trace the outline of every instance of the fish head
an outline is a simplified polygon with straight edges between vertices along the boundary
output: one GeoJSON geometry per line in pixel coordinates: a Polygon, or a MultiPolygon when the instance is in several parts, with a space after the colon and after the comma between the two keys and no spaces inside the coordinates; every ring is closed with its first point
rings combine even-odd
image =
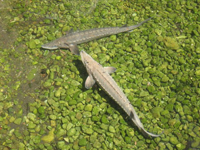
{"type": "Polygon", "coordinates": [[[82,49],[81,53],[80,51],[81,59],[85,67],[88,68],[90,65],[91,67],[91,65],[94,61],[94,59],[88,54],[84,51],[82,49]]]}
{"type": "Polygon", "coordinates": [[[41,46],[42,48],[46,49],[53,50],[65,47],[66,48],[69,46],[63,42],[60,38],[59,38],[55,40],[41,46]]]}

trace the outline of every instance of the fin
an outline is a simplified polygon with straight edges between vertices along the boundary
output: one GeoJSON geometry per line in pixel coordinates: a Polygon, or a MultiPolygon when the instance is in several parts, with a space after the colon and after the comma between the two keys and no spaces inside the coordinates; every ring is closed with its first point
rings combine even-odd
{"type": "Polygon", "coordinates": [[[73,28],[70,29],[70,30],[66,32],[66,36],[67,35],[74,32],[73,28]]]}
{"type": "Polygon", "coordinates": [[[112,67],[104,67],[104,68],[108,74],[110,74],[116,71],[116,68],[112,67]]]}
{"type": "Polygon", "coordinates": [[[157,134],[151,133],[145,130],[142,123],[140,121],[136,113],[137,112],[132,112],[131,110],[130,117],[131,119],[135,124],[142,132],[145,136],[158,137],[164,133],[162,132],[161,134],[157,134]]]}
{"type": "Polygon", "coordinates": [[[127,27],[127,24],[126,24],[122,26],[122,28],[125,27],[127,27]]]}
{"type": "Polygon", "coordinates": [[[131,26],[128,28],[133,28],[127,32],[131,32],[136,28],[149,21],[152,17],[149,18],[143,21],[136,25],[131,26]]]}
{"type": "Polygon", "coordinates": [[[92,87],[95,83],[95,80],[91,77],[93,76],[88,76],[85,82],[85,88],[88,89],[92,87]]]}
{"type": "Polygon", "coordinates": [[[69,44],[69,48],[72,53],[76,55],[80,55],[80,53],[77,45],[75,44],[69,44]]]}
{"type": "Polygon", "coordinates": [[[160,134],[154,134],[147,131],[143,128],[141,129],[144,135],[147,135],[153,137],[158,137],[162,135],[164,131],[160,134]]]}

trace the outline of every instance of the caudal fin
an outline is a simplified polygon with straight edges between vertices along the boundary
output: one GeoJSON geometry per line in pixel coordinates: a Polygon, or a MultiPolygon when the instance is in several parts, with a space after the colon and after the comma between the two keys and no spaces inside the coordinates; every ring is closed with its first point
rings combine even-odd
{"type": "Polygon", "coordinates": [[[130,26],[129,29],[130,31],[129,32],[133,31],[134,29],[149,21],[151,18],[154,18],[152,17],[149,18],[143,21],[136,25],[130,26]]]}
{"type": "Polygon", "coordinates": [[[141,129],[143,133],[144,134],[148,136],[154,137],[158,137],[162,135],[164,131],[160,134],[154,134],[147,131],[143,128],[141,128],[141,129]]]}

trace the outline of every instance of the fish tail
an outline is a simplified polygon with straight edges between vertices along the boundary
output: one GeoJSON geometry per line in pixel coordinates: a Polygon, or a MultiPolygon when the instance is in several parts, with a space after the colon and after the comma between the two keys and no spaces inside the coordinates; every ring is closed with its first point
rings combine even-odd
{"type": "Polygon", "coordinates": [[[144,129],[143,125],[139,118],[134,109],[133,108],[130,114],[130,117],[135,124],[139,129],[140,130],[142,131],[145,136],[147,135],[153,137],[158,137],[163,133],[159,134],[155,134],[151,133],[144,129]]]}
{"type": "Polygon", "coordinates": [[[158,134],[151,133],[146,130],[143,128],[141,128],[141,130],[145,136],[146,135],[153,137],[158,137],[162,135],[164,131],[162,133],[158,134]]]}
{"type": "Polygon", "coordinates": [[[152,17],[151,17],[147,19],[139,23],[139,24],[128,27],[129,28],[129,32],[131,32],[136,28],[149,21],[152,17]]]}
{"type": "Polygon", "coordinates": [[[147,136],[155,137],[159,137],[163,132],[161,134],[157,134],[151,133],[144,129],[143,124],[139,121],[141,120],[136,120],[132,119],[132,121],[136,124],[139,129],[140,130],[141,130],[144,135],[147,136]]]}

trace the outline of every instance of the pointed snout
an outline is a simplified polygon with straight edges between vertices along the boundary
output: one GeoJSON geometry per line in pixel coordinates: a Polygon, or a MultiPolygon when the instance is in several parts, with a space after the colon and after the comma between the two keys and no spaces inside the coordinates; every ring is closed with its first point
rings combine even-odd
{"type": "Polygon", "coordinates": [[[81,59],[84,65],[85,59],[86,52],[82,50],[80,53],[81,59]]]}

